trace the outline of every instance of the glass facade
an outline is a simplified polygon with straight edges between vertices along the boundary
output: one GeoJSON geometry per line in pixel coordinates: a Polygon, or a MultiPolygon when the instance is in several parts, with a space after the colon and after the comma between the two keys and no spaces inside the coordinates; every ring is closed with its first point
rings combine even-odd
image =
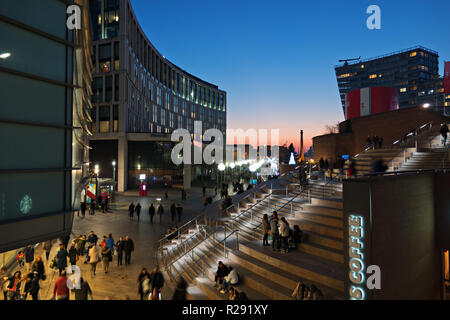
{"type": "Polygon", "coordinates": [[[82,80],[87,68],[83,63],[84,50],[89,51],[85,45],[83,32],[70,31],[66,27],[66,3],[56,0],[43,0],[38,2],[30,0],[16,1],[2,1],[0,21],[0,54],[9,54],[0,60],[0,143],[2,150],[0,160],[0,242],[0,252],[48,239],[49,233],[54,237],[71,231],[71,214],[78,198],[76,191],[86,157],[85,131],[87,120],[82,116],[88,113],[89,106],[82,80]],[[21,223],[21,233],[13,232],[15,223],[21,223]]]}

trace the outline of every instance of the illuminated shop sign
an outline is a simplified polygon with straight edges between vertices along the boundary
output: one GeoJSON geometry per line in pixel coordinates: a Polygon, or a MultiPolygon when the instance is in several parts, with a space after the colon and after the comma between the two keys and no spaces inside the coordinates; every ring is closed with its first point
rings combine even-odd
{"type": "Polygon", "coordinates": [[[355,300],[364,300],[366,295],[365,288],[365,276],[366,270],[364,252],[364,220],[362,216],[349,215],[348,224],[349,250],[348,254],[349,258],[349,276],[350,284],[349,291],[350,299],[355,300]]]}

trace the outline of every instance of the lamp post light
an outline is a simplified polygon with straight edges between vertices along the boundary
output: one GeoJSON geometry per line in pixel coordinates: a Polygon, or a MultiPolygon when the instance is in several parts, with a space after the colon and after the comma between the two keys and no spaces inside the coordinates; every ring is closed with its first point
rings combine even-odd
{"type": "Polygon", "coordinates": [[[218,165],[218,169],[221,173],[222,171],[221,178],[221,183],[223,184],[224,179],[223,178],[223,171],[224,171],[226,167],[225,164],[221,163],[219,164],[218,165]]]}
{"type": "Polygon", "coordinates": [[[113,180],[115,183],[116,179],[116,161],[114,160],[112,161],[113,171],[113,180]]]}
{"type": "Polygon", "coordinates": [[[96,189],[95,191],[96,195],[95,193],[96,200],[98,199],[99,187],[99,180],[98,182],[99,176],[99,166],[97,163],[94,167],[94,171],[96,179],[96,189]]]}

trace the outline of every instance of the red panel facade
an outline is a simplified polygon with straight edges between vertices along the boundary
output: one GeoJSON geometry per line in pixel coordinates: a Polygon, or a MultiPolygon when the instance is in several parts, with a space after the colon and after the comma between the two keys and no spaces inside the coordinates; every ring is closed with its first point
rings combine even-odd
{"type": "Polygon", "coordinates": [[[398,95],[397,89],[386,87],[374,87],[370,88],[364,88],[351,91],[346,96],[346,119],[356,118],[362,116],[377,114],[378,113],[391,111],[399,108],[398,95]]]}

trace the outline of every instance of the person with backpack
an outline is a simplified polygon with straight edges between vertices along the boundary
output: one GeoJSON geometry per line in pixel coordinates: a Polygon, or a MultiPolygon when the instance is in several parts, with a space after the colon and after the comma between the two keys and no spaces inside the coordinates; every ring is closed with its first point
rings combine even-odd
{"type": "Polygon", "coordinates": [[[109,269],[109,264],[112,259],[112,252],[109,246],[106,245],[102,248],[101,253],[102,261],[103,265],[104,273],[107,274],[109,269]]]}

